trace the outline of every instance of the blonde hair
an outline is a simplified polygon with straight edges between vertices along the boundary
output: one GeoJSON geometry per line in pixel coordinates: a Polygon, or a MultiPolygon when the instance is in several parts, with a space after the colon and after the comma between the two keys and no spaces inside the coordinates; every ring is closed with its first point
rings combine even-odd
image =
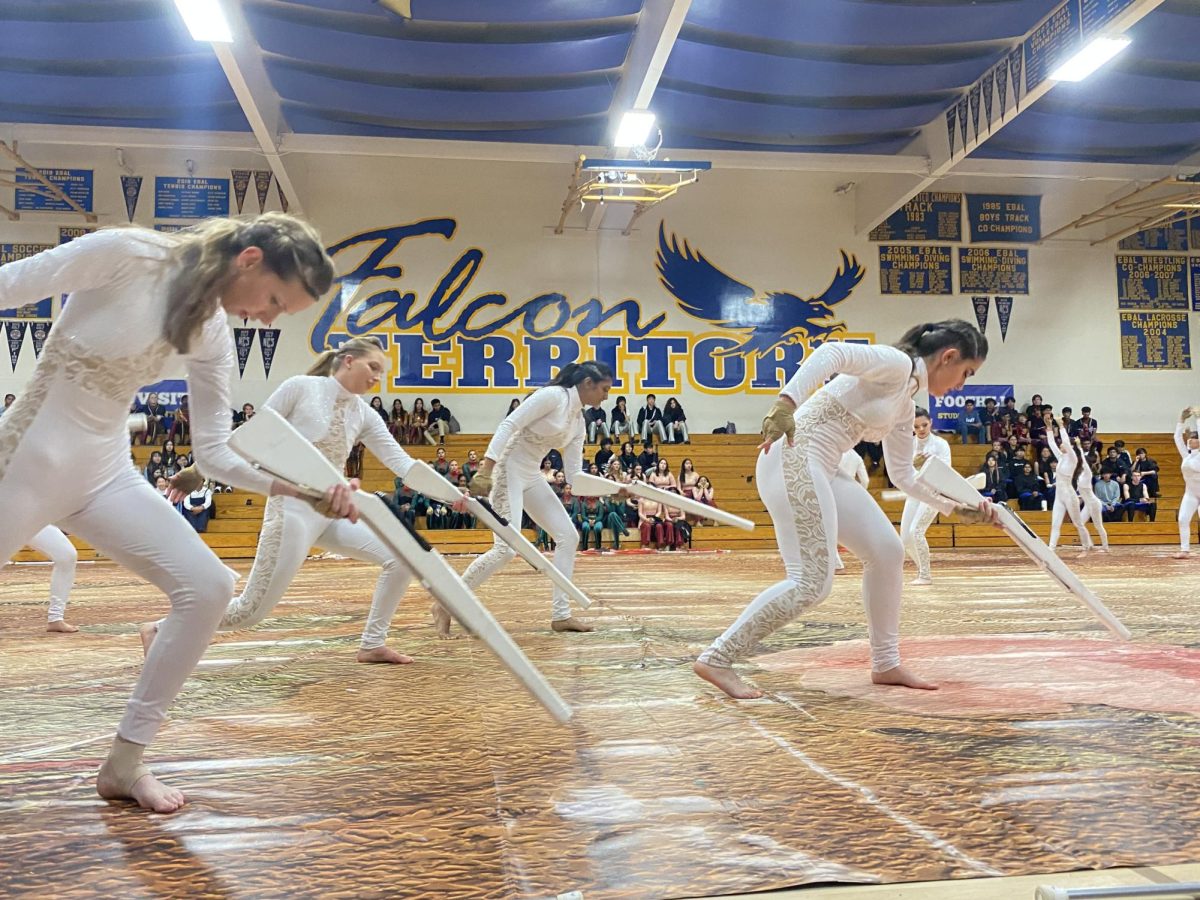
{"type": "Polygon", "coordinates": [[[298,280],[310,296],[317,299],[329,289],[334,277],[333,263],[325,251],[319,233],[310,225],[284,213],[271,212],[246,220],[227,218],[210,219],[169,236],[174,244],[172,255],[179,268],[168,286],[168,298],[162,335],[180,354],[186,354],[197,331],[216,309],[222,292],[231,279],[230,264],[244,249],[257,246],[263,253],[263,263],[269,271],[286,281],[298,280]]]}
{"type": "Polygon", "coordinates": [[[346,357],[361,358],[373,353],[383,353],[383,348],[381,344],[376,338],[368,336],[362,336],[347,340],[336,349],[328,349],[322,352],[308,370],[306,374],[314,376],[332,376],[341,364],[341,360],[346,357]]]}

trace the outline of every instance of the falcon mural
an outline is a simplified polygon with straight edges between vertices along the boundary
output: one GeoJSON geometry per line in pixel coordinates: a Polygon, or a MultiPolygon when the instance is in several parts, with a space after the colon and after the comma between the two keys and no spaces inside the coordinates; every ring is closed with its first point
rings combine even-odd
{"type": "Polygon", "coordinates": [[[842,264],[823,293],[819,297],[803,298],[790,292],[776,291],[761,293],[726,274],[674,235],[668,240],[663,223],[660,227],[657,267],[662,285],[676,298],[681,309],[692,316],[738,333],[740,345],[716,352],[715,356],[752,355],[762,358],[779,345],[799,343],[815,346],[845,328],[845,323],[835,318],[832,307],[847,298],[866,273],[854,257],[841,252],[842,264]]]}

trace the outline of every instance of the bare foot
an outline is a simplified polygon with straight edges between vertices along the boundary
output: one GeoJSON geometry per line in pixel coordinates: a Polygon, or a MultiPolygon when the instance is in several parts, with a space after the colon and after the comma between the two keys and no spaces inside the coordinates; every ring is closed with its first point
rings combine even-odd
{"type": "Polygon", "coordinates": [[[937,690],[938,686],[934,683],[923,680],[902,666],[898,666],[883,672],[871,672],[871,682],[877,685],[899,686],[922,690],[937,690]]]}
{"type": "Polygon", "coordinates": [[[186,802],[186,797],[182,792],[164,784],[148,771],[134,781],[129,789],[122,788],[116,779],[107,771],[107,762],[100,770],[97,780],[97,792],[102,798],[110,800],[132,800],[141,807],[159,813],[168,814],[178,811],[186,802]]]}
{"type": "Polygon", "coordinates": [[[594,631],[594,627],[589,622],[574,617],[570,617],[562,620],[554,620],[551,624],[552,630],[559,632],[590,632],[594,631]]]}
{"type": "Polygon", "coordinates": [[[911,581],[910,582],[911,585],[923,586],[927,586],[932,584],[931,578],[919,576],[911,581]]]}
{"type": "Polygon", "coordinates": [[[79,631],[78,627],[69,624],[62,620],[49,622],[47,626],[47,632],[64,633],[75,633],[79,631]]]}
{"type": "Polygon", "coordinates": [[[1172,558],[1179,559],[1186,559],[1190,558],[1190,551],[1179,551],[1173,554],[1172,553],[1172,558]]]}
{"type": "Polygon", "coordinates": [[[157,623],[147,623],[139,627],[139,635],[143,646],[144,656],[148,656],[152,644],[157,634],[157,623]]]}
{"type": "Polygon", "coordinates": [[[371,649],[358,649],[356,660],[361,663],[383,663],[405,665],[413,663],[414,659],[385,646],[371,649]]]}
{"type": "Polygon", "coordinates": [[[732,668],[715,667],[697,660],[693,665],[693,672],[704,680],[717,687],[733,699],[757,699],[763,696],[762,691],[744,682],[732,668]]]}
{"type": "Polygon", "coordinates": [[[448,640],[451,636],[451,617],[447,610],[439,603],[435,602],[430,609],[431,616],[439,638],[448,640]]]}

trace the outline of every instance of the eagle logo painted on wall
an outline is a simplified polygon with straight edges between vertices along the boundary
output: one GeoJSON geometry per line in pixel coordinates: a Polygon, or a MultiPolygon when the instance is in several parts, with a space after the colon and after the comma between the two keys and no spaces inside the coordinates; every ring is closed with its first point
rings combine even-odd
{"type": "Polygon", "coordinates": [[[761,294],[751,287],[729,276],[673,234],[668,241],[664,222],[660,227],[657,267],[661,283],[676,299],[680,308],[689,315],[741,334],[742,344],[713,354],[718,356],[751,355],[762,358],[781,345],[800,343],[814,346],[845,330],[845,323],[835,318],[832,307],[847,298],[865,275],[865,270],[854,257],[841,250],[842,263],[826,290],[818,297],[803,298],[790,292],[774,291],[761,294]]]}

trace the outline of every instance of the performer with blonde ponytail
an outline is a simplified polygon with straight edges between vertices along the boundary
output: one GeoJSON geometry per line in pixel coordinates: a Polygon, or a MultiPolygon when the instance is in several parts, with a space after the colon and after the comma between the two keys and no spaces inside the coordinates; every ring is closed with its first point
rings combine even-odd
{"type": "Polygon", "coordinates": [[[970,521],[996,522],[996,513],[985,499],[976,507],[961,507],[937,494],[915,478],[912,450],[915,396],[927,391],[937,397],[959,387],[982,366],[988,351],[987,339],[973,326],[959,319],[917,326],[906,333],[895,347],[832,342],[821,345],[788,381],[765,418],[756,474],[758,489],[773,522],[786,573],[786,578],[761,593],[695,663],[694,672],[732,697],[752,700],[763,693],[743,681],[733,667],[771,634],[823,600],[831,592],[837,539],[864,562],[863,589],[871,649],[871,678],[874,683],[925,689],[936,688],[901,665],[899,650],[899,619],[905,550],[890,521],[867,491],[848,479],[834,476],[843,454],[862,440],[882,441],[889,475],[900,490],[946,514],[955,513],[970,521]],[[786,435],[786,444],[775,446],[786,435]]]}
{"type": "MultiPolygon", "coordinates": [[[[296,492],[246,465],[226,444],[230,433],[229,386],[237,366],[227,315],[270,323],[280,315],[305,310],[330,287],[335,272],[316,232],[298,220],[276,212],[250,220],[214,219],[172,235],[136,228],[105,229],[0,268],[0,307],[20,306],[57,293],[71,295],[48,338],[29,385],[0,421],[0,559],[7,560],[46,524],[57,523],[164,591],[172,605],[145,662],[97,785],[101,797],[132,800],[153,811],[169,814],[184,804],[184,794],[159,782],[142,763],[143,752],[167,716],[167,709],[206,648],[232,594],[235,574],[221,563],[186,520],[129,464],[126,416],[138,388],[177,371],[188,373],[194,456],[202,472],[225,483],[268,494],[296,492]]],[[[325,497],[336,515],[357,515],[344,486],[325,497]]],[[[173,501],[190,492],[194,472],[173,481],[173,501]]]]}
{"type": "MultiPolygon", "coordinates": [[[[385,646],[389,625],[412,577],[411,572],[389,551],[366,525],[327,516],[300,499],[279,496],[268,499],[256,557],[244,591],[228,605],[218,631],[247,629],[261,622],[277,604],[300,569],[312,546],[382,566],[357,656],[358,662],[408,664],[412,659],[385,646]]],[[[266,407],[279,413],[308,438],[335,467],[341,469],[355,444],[362,441],[398,478],[405,478],[414,460],[393,438],[387,427],[361,395],[374,390],[388,368],[388,359],[376,338],[357,337],[323,353],[305,375],[289,378],[266,400],[266,407]]]]}
{"type": "MultiPolygon", "coordinates": [[[[563,456],[567,485],[575,474],[583,471],[582,454],[585,432],[583,407],[597,407],[607,399],[613,378],[613,370],[603,362],[591,361],[567,364],[550,383],[534,392],[502,420],[489,444],[480,468],[469,486],[475,496],[488,496],[495,511],[518,527],[524,512],[556,542],[554,565],[570,579],[574,567],[578,538],[572,519],[540,471],[541,461],[551,449],[559,449],[563,456]]],[[[474,589],[516,556],[513,549],[497,535],[492,549],[476,559],[463,574],[464,582],[474,589]]],[[[554,631],[584,632],[594,630],[589,623],[572,616],[568,596],[556,587],[553,592],[551,626],[554,631]]],[[[431,610],[440,634],[449,635],[450,615],[436,602],[431,610]]]]}

